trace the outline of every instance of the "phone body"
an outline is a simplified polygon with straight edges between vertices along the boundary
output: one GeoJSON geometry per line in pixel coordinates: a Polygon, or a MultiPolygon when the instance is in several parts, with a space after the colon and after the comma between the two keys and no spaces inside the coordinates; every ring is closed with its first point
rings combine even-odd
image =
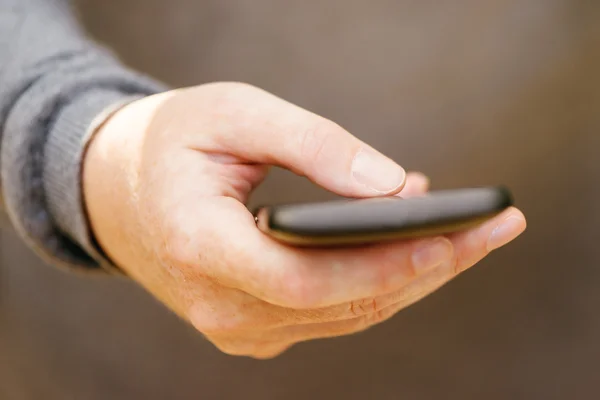
{"type": "Polygon", "coordinates": [[[407,239],[447,234],[464,230],[476,226],[498,214],[513,204],[513,196],[506,187],[490,187],[435,191],[423,196],[404,199],[397,196],[363,199],[345,199],[312,203],[290,204],[260,207],[253,213],[260,230],[274,239],[293,246],[337,246],[360,245],[391,240],[407,239]]]}

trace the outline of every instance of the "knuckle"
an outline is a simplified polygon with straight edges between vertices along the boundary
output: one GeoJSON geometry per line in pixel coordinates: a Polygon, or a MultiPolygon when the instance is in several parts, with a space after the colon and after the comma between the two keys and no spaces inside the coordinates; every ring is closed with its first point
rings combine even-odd
{"type": "MultiPolygon", "coordinates": [[[[202,231],[189,221],[189,217],[184,216],[182,212],[174,211],[165,216],[155,225],[154,244],[155,257],[164,265],[170,267],[174,266],[182,270],[192,270],[197,272],[199,267],[209,262],[207,254],[199,249],[211,248],[214,251],[210,254],[216,253],[222,249],[219,245],[223,241],[213,233],[202,231]]],[[[210,256],[211,262],[217,258],[210,256]]]]}
{"type": "Polygon", "coordinates": [[[192,239],[191,235],[184,234],[182,227],[176,212],[163,215],[159,220],[161,222],[155,225],[154,240],[156,244],[155,249],[156,255],[160,261],[169,265],[175,265],[179,266],[188,264],[191,261],[190,250],[195,247],[191,244],[192,239]]]}
{"type": "Polygon", "coordinates": [[[226,82],[222,82],[218,84],[222,89],[223,91],[228,92],[233,94],[240,93],[244,93],[250,91],[254,92],[255,91],[260,90],[255,86],[249,83],[244,82],[240,81],[228,81],[226,82]]]}
{"type": "Polygon", "coordinates": [[[349,310],[350,314],[355,315],[355,316],[359,315],[358,313],[357,306],[355,301],[351,301],[349,305],[349,310]]]}
{"type": "Polygon", "coordinates": [[[364,326],[368,328],[369,327],[382,323],[389,319],[396,311],[399,307],[390,306],[377,311],[372,313],[365,317],[364,326]]]}
{"type": "Polygon", "coordinates": [[[366,308],[370,310],[370,312],[377,312],[381,310],[382,309],[380,303],[378,303],[377,298],[373,297],[374,298],[366,299],[364,300],[366,308]]]}
{"type": "Polygon", "coordinates": [[[248,325],[246,321],[241,317],[239,313],[235,312],[228,314],[220,312],[205,304],[197,304],[188,311],[188,317],[192,325],[200,332],[206,335],[229,335],[246,329],[248,325]]]}
{"type": "Polygon", "coordinates": [[[323,156],[327,148],[328,144],[335,132],[342,128],[333,122],[326,119],[319,119],[319,120],[306,129],[300,132],[298,139],[299,144],[300,155],[303,159],[315,162],[319,161],[323,156]]]}
{"type": "MultiPolygon", "coordinates": [[[[354,318],[330,323],[324,325],[319,329],[314,332],[309,332],[303,340],[319,338],[336,337],[355,334],[366,330],[389,319],[398,311],[403,308],[401,305],[394,305],[386,307],[379,307],[371,308],[371,312],[366,312],[362,315],[358,315],[354,318]]],[[[366,306],[364,311],[367,311],[366,306]]]]}
{"type": "Polygon", "coordinates": [[[213,96],[217,97],[230,97],[238,95],[244,92],[250,91],[254,91],[258,90],[256,87],[248,83],[239,81],[225,81],[221,82],[208,83],[191,89],[194,90],[202,88],[202,90],[208,90],[212,92],[213,96]]]}
{"type": "Polygon", "coordinates": [[[276,357],[286,351],[289,346],[285,346],[278,343],[269,341],[249,340],[244,339],[234,340],[229,339],[223,340],[214,340],[213,338],[212,342],[220,351],[228,355],[254,358],[261,360],[271,359],[276,357]]]}
{"type": "Polygon", "coordinates": [[[397,312],[403,308],[400,304],[391,306],[380,308],[375,309],[374,311],[354,319],[351,324],[350,331],[355,333],[363,331],[373,326],[384,322],[389,319],[397,312]]]}
{"type": "Polygon", "coordinates": [[[372,313],[376,313],[382,309],[382,302],[375,297],[369,297],[371,298],[366,298],[350,302],[349,309],[351,314],[358,316],[372,313]]]}
{"type": "Polygon", "coordinates": [[[240,112],[240,104],[243,103],[244,99],[255,95],[260,89],[250,84],[242,82],[219,82],[221,83],[211,84],[213,104],[215,111],[221,111],[226,114],[233,112],[240,112]]]}
{"type": "Polygon", "coordinates": [[[213,342],[214,345],[222,352],[228,355],[233,356],[250,356],[252,353],[248,347],[249,346],[237,344],[239,343],[234,344],[230,342],[222,342],[224,343],[213,342]]]}
{"type": "Polygon", "coordinates": [[[266,360],[273,359],[279,356],[288,350],[292,345],[270,344],[264,348],[260,349],[250,356],[259,360],[266,360]]]}
{"type": "Polygon", "coordinates": [[[184,237],[181,235],[170,235],[167,237],[162,239],[158,245],[156,251],[158,259],[169,266],[173,265],[180,267],[190,264],[191,260],[190,254],[191,242],[190,238],[184,237]]]}

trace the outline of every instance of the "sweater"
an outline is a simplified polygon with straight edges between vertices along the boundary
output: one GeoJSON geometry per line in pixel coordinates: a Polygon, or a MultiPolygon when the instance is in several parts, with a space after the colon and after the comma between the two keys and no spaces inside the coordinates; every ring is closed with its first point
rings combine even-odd
{"type": "Polygon", "coordinates": [[[6,212],[19,235],[40,257],[54,265],[71,269],[118,272],[95,245],[86,216],[82,195],[81,168],[86,147],[95,129],[117,108],[129,101],[165,90],[163,85],[126,67],[107,49],[87,38],[75,18],[68,0],[0,0],[0,205],[6,212]]]}

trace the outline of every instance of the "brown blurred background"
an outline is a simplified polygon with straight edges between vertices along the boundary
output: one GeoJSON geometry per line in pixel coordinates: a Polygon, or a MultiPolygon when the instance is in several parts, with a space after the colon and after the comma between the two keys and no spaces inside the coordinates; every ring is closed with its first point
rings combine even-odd
{"type": "MultiPolygon", "coordinates": [[[[1,233],[0,284],[0,399],[43,399],[368,399],[595,399],[599,397],[600,331],[600,206],[600,2],[592,0],[370,0],[279,1],[273,0],[78,0],[82,19],[93,36],[115,48],[126,63],[178,87],[218,80],[248,81],[334,120],[407,167],[430,174],[435,189],[502,183],[509,185],[530,221],[526,235],[434,294],[383,325],[356,336],[299,345],[276,360],[261,362],[223,355],[132,283],[75,277],[41,264],[5,225],[1,233]]],[[[329,196],[300,179],[277,170],[257,192],[252,202],[276,202],[321,199],[329,196]]]]}

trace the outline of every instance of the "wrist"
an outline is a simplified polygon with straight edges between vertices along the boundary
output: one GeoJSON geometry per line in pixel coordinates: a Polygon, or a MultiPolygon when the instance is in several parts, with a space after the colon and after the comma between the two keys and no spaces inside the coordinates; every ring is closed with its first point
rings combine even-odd
{"type": "Polygon", "coordinates": [[[96,259],[102,259],[104,266],[113,271],[111,272],[124,273],[104,250],[99,241],[92,220],[90,213],[89,202],[90,194],[86,195],[86,189],[93,188],[93,180],[103,168],[93,162],[99,158],[87,156],[94,153],[94,145],[96,137],[102,132],[102,130],[117,113],[131,103],[144,97],[140,95],[134,96],[126,96],[106,106],[93,120],[87,130],[84,140],[84,147],[79,172],[79,183],[81,191],[81,199],[82,213],[85,220],[85,232],[80,233],[88,237],[87,250],[94,253],[96,259]],[[92,171],[86,180],[86,170],[92,171]]]}
{"type": "Polygon", "coordinates": [[[133,180],[139,173],[139,165],[144,144],[144,131],[140,127],[148,117],[146,115],[146,98],[139,97],[117,103],[107,109],[97,121],[90,135],[82,163],[81,177],[82,200],[84,205],[89,235],[93,240],[95,248],[100,253],[122,272],[128,273],[125,268],[135,262],[136,256],[129,253],[130,245],[136,239],[135,224],[130,223],[131,218],[136,212],[134,203],[133,180]]]}

